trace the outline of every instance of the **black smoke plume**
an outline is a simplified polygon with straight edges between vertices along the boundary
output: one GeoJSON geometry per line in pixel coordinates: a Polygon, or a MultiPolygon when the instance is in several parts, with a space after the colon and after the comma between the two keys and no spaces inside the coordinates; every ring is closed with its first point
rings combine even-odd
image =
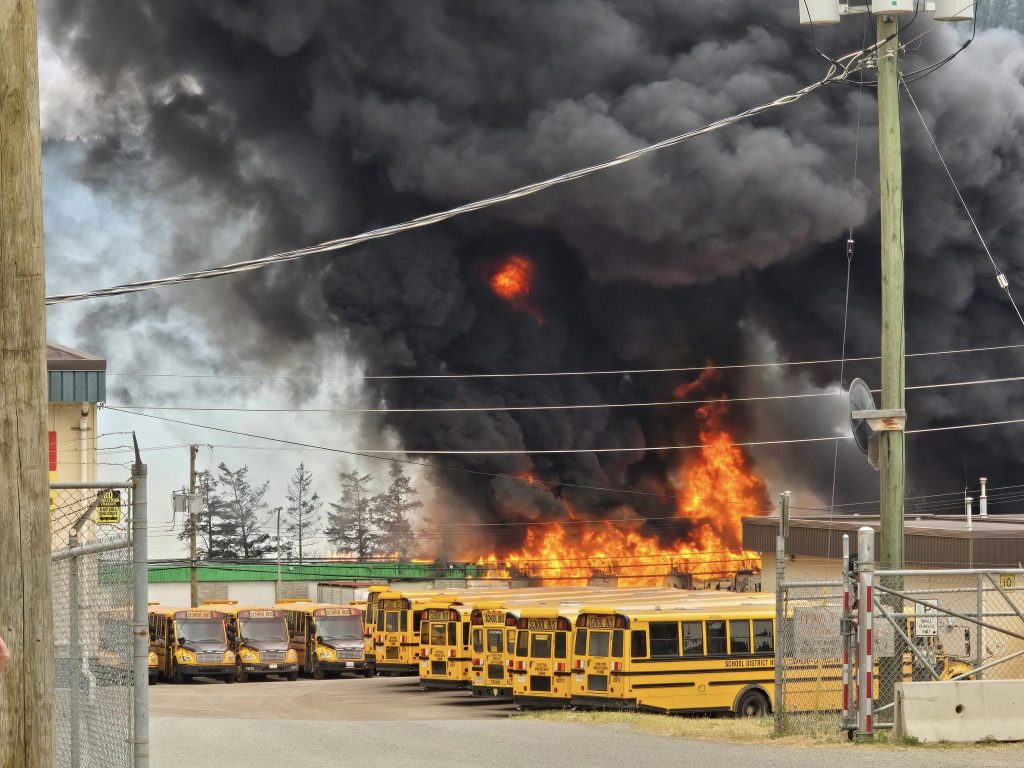
{"type": "MultiPolygon", "coordinates": [[[[79,179],[119,196],[152,199],[174,235],[161,257],[161,274],[268,253],[401,220],[600,160],[797,90],[825,72],[791,0],[379,2],[43,0],[43,31],[77,79],[97,97],[86,126],[63,125],[87,150],[72,166],[79,179]],[[244,233],[228,250],[210,246],[223,227],[244,233]]],[[[175,293],[245,362],[286,366],[316,337],[340,337],[354,365],[376,375],[596,370],[840,356],[848,229],[855,233],[847,355],[876,355],[879,329],[876,115],[873,89],[840,84],[798,103],[633,164],[529,199],[351,251],[175,293]],[[528,255],[535,268],[528,306],[499,299],[488,280],[512,254],[528,255]]],[[[1011,283],[1022,297],[1024,47],[1015,32],[984,32],[963,55],[912,88],[1011,283]]],[[[1024,337],[909,106],[904,99],[908,352],[1016,343],[1024,337]]],[[[573,489],[574,484],[658,491],[677,455],[586,454],[442,458],[436,463],[487,473],[526,474],[561,485],[556,495],[530,484],[480,475],[434,472],[451,516],[491,519],[560,519],[565,498],[596,515],[615,514],[622,504],[651,517],[671,506],[664,498],[573,489]]],[[[696,439],[693,409],[678,408],[400,415],[366,422],[367,442],[389,429],[406,450],[657,446],[696,439]]],[[[367,382],[364,402],[396,407],[613,403],[668,399],[692,374],[501,379],[417,379],[367,382]]],[[[1001,486],[1021,479],[1018,427],[909,438],[909,495],[955,490],[965,467],[1001,486]]],[[[844,407],[835,397],[733,406],[729,422],[734,437],[755,440],[828,435],[842,428],[844,407]]],[[[1013,384],[913,392],[908,402],[912,427],[1024,417],[1024,391],[1013,384]]],[[[773,492],[789,486],[820,503],[831,499],[833,448],[813,445],[758,449],[752,456],[773,492]]],[[[839,366],[724,373],[707,395],[812,392],[838,386],[839,366]]],[[[1020,351],[911,360],[909,384],[1020,374],[1020,351]]],[[[839,449],[837,502],[876,499],[874,474],[846,443],[839,449]]],[[[903,64],[908,71],[938,60],[959,46],[959,33],[947,25],[925,34],[903,64]]],[[[814,43],[835,55],[858,49],[874,32],[849,19],[838,29],[816,29],[814,43]]],[[[843,372],[878,385],[877,365],[852,362],[843,372]]],[[[125,300],[135,313],[160,313],[162,298],[125,300]]],[[[922,17],[907,32],[908,38],[932,28],[922,17]]]]}

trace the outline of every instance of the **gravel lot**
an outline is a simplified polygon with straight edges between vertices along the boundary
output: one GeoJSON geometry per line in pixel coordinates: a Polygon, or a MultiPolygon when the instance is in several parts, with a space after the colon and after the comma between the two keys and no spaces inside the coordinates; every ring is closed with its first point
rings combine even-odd
{"type": "Polygon", "coordinates": [[[617,726],[549,722],[509,718],[512,708],[471,699],[466,693],[421,692],[414,677],[287,682],[271,680],[239,685],[200,681],[180,686],[161,684],[151,689],[152,765],[156,768],[282,768],[305,765],[330,766],[445,768],[461,763],[480,768],[529,768],[544,766],[631,768],[638,766],[672,766],[786,768],[819,768],[823,765],[842,765],[846,768],[876,768],[881,761],[898,761],[900,768],[979,768],[1020,765],[1021,748],[955,748],[797,747],[770,744],[729,744],[648,735],[617,726]]]}

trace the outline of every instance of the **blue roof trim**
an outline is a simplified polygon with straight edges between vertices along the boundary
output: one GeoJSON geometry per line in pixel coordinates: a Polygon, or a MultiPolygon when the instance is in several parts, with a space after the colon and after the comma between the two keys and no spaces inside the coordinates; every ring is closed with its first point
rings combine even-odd
{"type": "Polygon", "coordinates": [[[48,390],[49,402],[83,402],[96,403],[105,402],[106,397],[105,386],[105,371],[48,371],[48,390]]]}

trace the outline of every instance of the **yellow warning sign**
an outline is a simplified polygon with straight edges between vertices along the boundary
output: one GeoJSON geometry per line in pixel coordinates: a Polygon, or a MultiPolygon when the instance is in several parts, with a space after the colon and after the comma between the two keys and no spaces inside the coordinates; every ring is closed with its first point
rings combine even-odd
{"type": "Polygon", "coordinates": [[[118,490],[107,489],[101,492],[97,509],[97,522],[100,524],[117,524],[121,522],[121,496],[118,490]]]}

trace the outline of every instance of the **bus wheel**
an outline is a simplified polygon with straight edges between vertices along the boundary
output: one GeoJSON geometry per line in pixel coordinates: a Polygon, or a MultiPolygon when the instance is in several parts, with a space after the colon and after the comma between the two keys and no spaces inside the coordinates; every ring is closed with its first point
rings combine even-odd
{"type": "Polygon", "coordinates": [[[373,677],[374,675],[374,670],[372,669],[368,669],[363,672],[363,676],[368,679],[373,677]]]}
{"type": "Polygon", "coordinates": [[[287,673],[286,678],[289,682],[294,682],[298,680],[298,671],[296,670],[291,672],[287,673]]]}
{"type": "Polygon", "coordinates": [[[736,707],[736,714],[740,717],[761,717],[766,716],[769,712],[769,703],[767,698],[763,692],[755,689],[743,693],[740,697],[736,707]]]}
{"type": "Polygon", "coordinates": [[[180,667],[175,665],[173,674],[172,679],[175,684],[182,684],[185,680],[185,678],[180,667]]]}
{"type": "Polygon", "coordinates": [[[235,672],[230,673],[224,676],[224,682],[227,684],[231,684],[235,682],[235,672]]]}
{"type": "Polygon", "coordinates": [[[325,673],[323,669],[319,663],[314,660],[312,667],[312,677],[317,680],[325,680],[325,673]]]}
{"type": "Polygon", "coordinates": [[[236,668],[235,679],[237,682],[244,683],[248,682],[249,678],[248,673],[247,674],[239,664],[236,668]]]}

